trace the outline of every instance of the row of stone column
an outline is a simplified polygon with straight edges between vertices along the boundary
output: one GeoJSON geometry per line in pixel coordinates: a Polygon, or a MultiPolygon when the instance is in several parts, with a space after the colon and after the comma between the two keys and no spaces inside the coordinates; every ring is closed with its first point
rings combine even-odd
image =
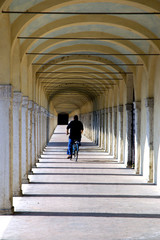
{"type": "Polygon", "coordinates": [[[146,131],[148,158],[146,162],[148,165],[148,170],[146,170],[147,166],[144,166],[141,160],[141,102],[129,103],[125,105],[121,105],[114,107],[105,108],[88,114],[92,116],[93,122],[92,126],[88,127],[87,120],[88,118],[83,114],[82,120],[84,121],[85,131],[85,135],[90,137],[96,144],[106,151],[120,162],[124,162],[127,166],[131,166],[135,167],[136,173],[141,175],[145,170],[146,177],[150,182],[154,182],[154,171],[153,142],[153,130],[154,116],[153,112],[154,104],[154,98],[146,98],[145,102],[146,112],[146,131]],[[89,135],[89,130],[91,132],[89,135]]]}
{"type": "Polygon", "coordinates": [[[48,111],[44,108],[32,101],[27,97],[23,96],[21,92],[13,92],[11,85],[1,85],[0,88],[0,136],[0,155],[1,153],[0,162],[0,213],[10,213],[12,209],[12,197],[21,194],[21,184],[27,182],[28,182],[28,174],[36,162],[37,158],[40,154],[47,142],[47,119],[49,116],[48,111]]]}

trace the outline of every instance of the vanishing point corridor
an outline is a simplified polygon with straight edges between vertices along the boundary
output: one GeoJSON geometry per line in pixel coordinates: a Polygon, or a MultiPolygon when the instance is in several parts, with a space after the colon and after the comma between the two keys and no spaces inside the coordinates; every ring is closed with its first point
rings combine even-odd
{"type": "Polygon", "coordinates": [[[160,240],[160,0],[0,0],[0,240],[160,240]],[[68,137],[65,132],[66,125],[73,119],[76,114],[84,127],[78,162],[67,159],[67,147],[68,137]]]}
{"type": "Polygon", "coordinates": [[[0,220],[4,223],[0,233],[2,234],[0,239],[9,240],[40,240],[44,239],[51,240],[86,240],[90,239],[94,240],[129,239],[156,239],[160,239],[160,206],[159,202],[160,198],[160,192],[154,184],[146,184],[142,176],[136,175],[134,169],[125,168],[124,164],[119,163],[85,137],[83,135],[78,162],[70,161],[66,157],[67,142],[68,138],[65,134],[65,126],[58,126],[49,143],[36,165],[32,170],[33,174],[29,175],[29,184],[22,184],[23,196],[14,198],[14,202],[15,212],[13,216],[0,216],[0,220]]]}

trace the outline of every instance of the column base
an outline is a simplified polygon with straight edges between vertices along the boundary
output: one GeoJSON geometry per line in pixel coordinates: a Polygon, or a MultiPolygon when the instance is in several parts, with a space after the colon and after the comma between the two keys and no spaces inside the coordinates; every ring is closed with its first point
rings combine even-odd
{"type": "Polygon", "coordinates": [[[154,181],[152,179],[150,180],[148,180],[147,183],[152,183],[153,185],[154,181]]]}
{"type": "Polygon", "coordinates": [[[22,195],[22,190],[20,189],[19,191],[13,192],[13,197],[23,196],[22,195]]]}
{"type": "Polygon", "coordinates": [[[28,184],[29,183],[29,179],[27,177],[26,179],[22,179],[22,182],[20,183],[24,184],[28,184]]]}
{"type": "Polygon", "coordinates": [[[0,209],[0,215],[13,215],[14,211],[14,207],[12,207],[8,209],[0,209]]]}

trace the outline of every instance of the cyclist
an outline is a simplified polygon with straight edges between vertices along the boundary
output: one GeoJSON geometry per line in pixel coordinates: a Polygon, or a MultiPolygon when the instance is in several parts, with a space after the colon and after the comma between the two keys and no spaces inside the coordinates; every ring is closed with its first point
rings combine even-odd
{"type": "Polygon", "coordinates": [[[81,135],[83,131],[83,126],[82,122],[78,120],[78,116],[76,115],[75,115],[73,120],[69,123],[67,127],[67,133],[66,131],[67,136],[69,133],[69,129],[70,129],[70,133],[69,137],[68,146],[67,153],[68,157],[66,158],[71,158],[72,156],[72,146],[75,140],[77,140],[79,143],[80,146],[81,139],[81,135]]]}

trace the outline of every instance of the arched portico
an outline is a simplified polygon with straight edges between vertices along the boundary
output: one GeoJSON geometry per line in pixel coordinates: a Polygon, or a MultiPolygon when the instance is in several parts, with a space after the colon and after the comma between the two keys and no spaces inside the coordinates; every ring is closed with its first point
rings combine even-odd
{"type": "Polygon", "coordinates": [[[142,174],[148,182],[160,184],[159,163],[159,147],[160,143],[159,134],[160,101],[159,96],[159,81],[160,69],[159,65],[160,45],[159,15],[160,7],[158,0],[152,1],[139,0],[133,1],[129,0],[123,1],[98,0],[87,1],[68,0],[60,1],[33,1],[3,0],[0,4],[0,109],[1,156],[0,165],[0,212],[7,213],[12,212],[12,197],[21,194],[21,184],[28,181],[28,175],[50,138],[57,124],[57,117],[65,113],[66,122],[76,114],[84,123],[84,134],[121,163],[125,163],[126,167],[134,167],[137,174],[142,174]]]}

